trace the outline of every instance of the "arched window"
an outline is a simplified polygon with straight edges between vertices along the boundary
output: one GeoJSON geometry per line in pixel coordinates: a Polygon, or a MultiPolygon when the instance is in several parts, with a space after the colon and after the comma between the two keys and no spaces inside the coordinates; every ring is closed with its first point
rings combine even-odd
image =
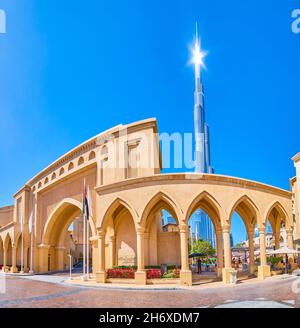
{"type": "Polygon", "coordinates": [[[59,176],[60,175],[64,174],[64,168],[61,168],[59,172],[59,176]]]}
{"type": "Polygon", "coordinates": [[[46,184],[50,181],[49,180],[47,176],[44,182],[44,184],[46,184]]]}
{"type": "Polygon", "coordinates": [[[52,175],[51,179],[54,180],[56,178],[56,174],[55,171],[52,175]]]}
{"type": "Polygon", "coordinates": [[[84,162],[84,158],[81,156],[78,161],[78,165],[82,165],[84,162]]]}
{"type": "Polygon", "coordinates": [[[93,151],[91,152],[90,153],[88,159],[90,160],[95,159],[96,155],[94,151],[93,151]]]}
{"type": "Polygon", "coordinates": [[[71,161],[68,167],[68,171],[72,170],[74,167],[73,161],[72,163],[71,161]]]}
{"type": "Polygon", "coordinates": [[[38,184],[38,188],[41,188],[42,184],[40,181],[38,184]]]}

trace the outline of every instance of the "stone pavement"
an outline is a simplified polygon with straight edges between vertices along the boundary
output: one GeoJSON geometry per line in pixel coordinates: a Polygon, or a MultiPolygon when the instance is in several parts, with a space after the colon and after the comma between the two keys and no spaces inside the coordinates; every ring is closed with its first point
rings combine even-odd
{"type": "Polygon", "coordinates": [[[33,307],[50,307],[54,308],[71,307],[117,308],[122,307],[189,307],[193,308],[218,307],[300,307],[300,293],[292,293],[292,286],[297,278],[272,278],[262,282],[254,280],[231,287],[226,287],[212,284],[209,288],[203,286],[175,289],[147,289],[141,290],[127,289],[116,289],[109,287],[85,287],[77,285],[71,285],[64,282],[69,276],[54,275],[17,277],[12,275],[8,276],[0,275],[0,284],[6,278],[6,293],[0,295],[0,308],[15,307],[20,307],[24,308],[33,307]]]}

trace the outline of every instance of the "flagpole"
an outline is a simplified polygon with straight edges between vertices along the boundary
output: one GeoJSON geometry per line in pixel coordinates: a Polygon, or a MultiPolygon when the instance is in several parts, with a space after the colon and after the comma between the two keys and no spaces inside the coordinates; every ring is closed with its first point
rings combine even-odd
{"type": "Polygon", "coordinates": [[[86,236],[87,234],[86,241],[86,259],[87,263],[86,265],[87,269],[86,270],[87,274],[87,278],[89,278],[90,272],[90,256],[89,256],[90,254],[89,249],[90,247],[89,242],[89,219],[87,216],[86,221],[86,236]]]}
{"type": "Polygon", "coordinates": [[[33,241],[34,227],[34,221],[35,207],[34,209],[35,203],[34,199],[32,196],[31,209],[31,213],[29,221],[30,242],[30,269],[29,273],[32,274],[34,274],[33,265],[33,245],[34,239],[33,241]]]}
{"type": "Polygon", "coordinates": [[[30,261],[30,273],[32,274],[34,273],[33,268],[33,230],[32,228],[31,235],[31,246],[30,261]]]}
{"type": "MultiPolygon", "coordinates": [[[[21,272],[19,273],[23,274],[24,272],[24,242],[23,231],[23,227],[22,228],[22,234],[21,239],[22,237],[21,243],[22,241],[21,256],[21,272]]],[[[23,222],[22,221],[22,226],[23,226],[23,222]]]]}
{"type": "Polygon", "coordinates": [[[82,215],[83,223],[83,277],[85,276],[86,270],[86,245],[85,247],[86,241],[85,243],[86,237],[86,222],[84,214],[82,215]]]}
{"type": "Polygon", "coordinates": [[[87,209],[86,213],[87,217],[87,254],[87,277],[89,278],[90,269],[89,271],[90,265],[89,267],[90,261],[90,255],[89,257],[90,249],[89,235],[90,229],[90,224],[89,226],[90,220],[93,218],[92,203],[90,190],[88,185],[87,192],[87,209]]]}

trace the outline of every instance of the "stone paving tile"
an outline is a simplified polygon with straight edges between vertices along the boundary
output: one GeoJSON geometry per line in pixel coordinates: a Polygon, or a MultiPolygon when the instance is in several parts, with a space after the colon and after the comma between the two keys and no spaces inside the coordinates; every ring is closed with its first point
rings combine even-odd
{"type": "Polygon", "coordinates": [[[247,305],[262,302],[260,306],[276,306],[276,304],[294,307],[300,307],[300,294],[296,294],[292,293],[291,285],[293,280],[267,281],[258,283],[242,284],[238,286],[223,288],[202,288],[175,290],[114,290],[110,288],[92,288],[73,286],[12,277],[7,278],[8,294],[0,294],[0,307],[55,307],[59,308],[64,307],[95,307],[99,308],[138,307],[193,307],[197,308],[206,307],[215,307],[219,305],[229,304],[235,302],[247,305]],[[285,302],[289,299],[289,305],[285,302]]]}

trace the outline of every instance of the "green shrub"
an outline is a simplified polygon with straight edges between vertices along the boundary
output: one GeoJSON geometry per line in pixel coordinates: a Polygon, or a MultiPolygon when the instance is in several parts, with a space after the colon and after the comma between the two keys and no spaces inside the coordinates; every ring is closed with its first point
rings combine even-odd
{"type": "Polygon", "coordinates": [[[129,266],[123,265],[119,266],[113,266],[113,269],[131,269],[135,271],[137,270],[137,266],[133,266],[132,264],[132,266],[128,265],[129,266]]]}
{"type": "Polygon", "coordinates": [[[178,269],[171,269],[173,270],[168,270],[167,272],[163,274],[162,278],[179,278],[180,272],[180,270],[178,269]]]}
{"type": "Polygon", "coordinates": [[[164,275],[162,277],[163,279],[174,278],[175,275],[173,273],[169,273],[168,272],[164,273],[164,275]]]}
{"type": "Polygon", "coordinates": [[[278,257],[271,257],[273,256],[269,257],[268,256],[267,260],[271,265],[275,265],[282,261],[283,259],[283,257],[282,256],[278,257]]]}
{"type": "Polygon", "coordinates": [[[159,265],[148,265],[150,266],[145,266],[145,269],[159,269],[162,267],[159,265]]]}

